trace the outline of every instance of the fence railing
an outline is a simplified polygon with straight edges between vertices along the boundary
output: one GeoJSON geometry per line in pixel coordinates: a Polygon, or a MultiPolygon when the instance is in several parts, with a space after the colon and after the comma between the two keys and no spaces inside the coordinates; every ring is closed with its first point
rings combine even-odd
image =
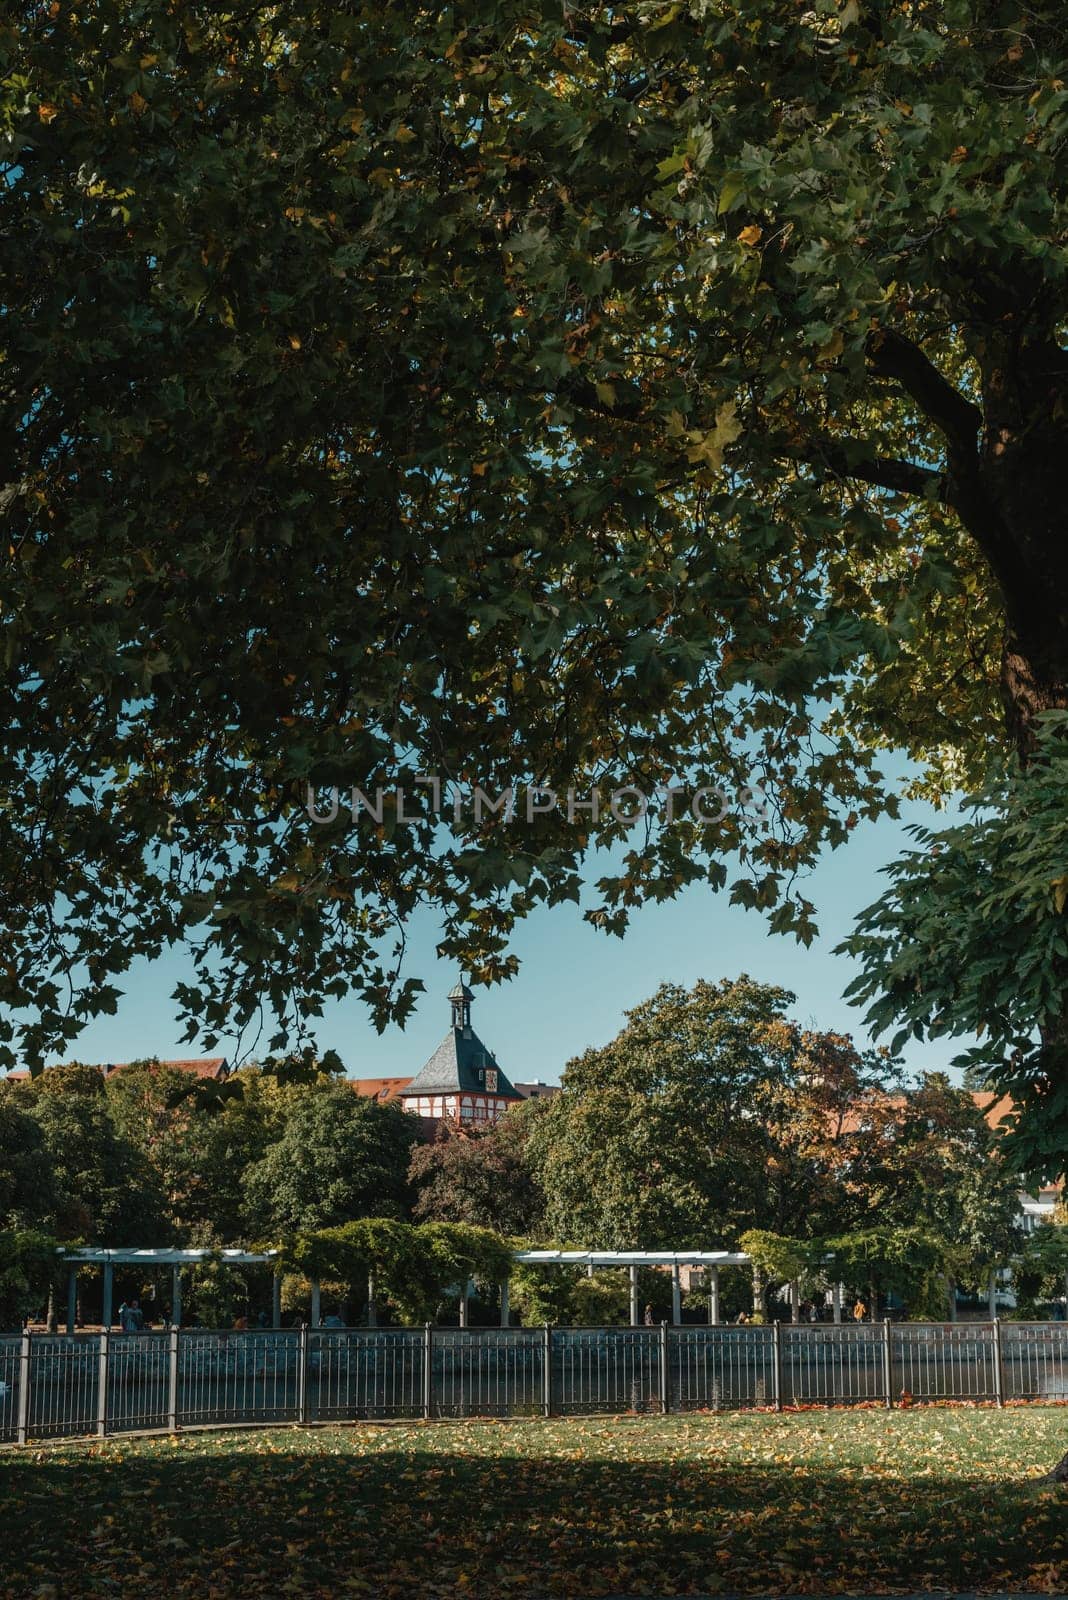
{"type": "Polygon", "coordinates": [[[657,1328],[375,1329],[309,1329],[270,1331],[0,1335],[0,1441],[9,1442],[218,1425],[490,1416],[497,1417],[730,1409],[801,1404],[899,1403],[952,1399],[1001,1403],[1013,1400],[1068,1401],[1068,1323],[884,1324],[871,1325],[667,1326],[657,1328]]]}

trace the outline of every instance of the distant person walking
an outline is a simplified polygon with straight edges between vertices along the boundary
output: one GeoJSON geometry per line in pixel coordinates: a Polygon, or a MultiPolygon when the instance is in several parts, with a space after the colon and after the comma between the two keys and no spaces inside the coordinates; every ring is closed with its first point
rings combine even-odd
{"type": "Polygon", "coordinates": [[[143,1328],[143,1318],[137,1297],[133,1297],[129,1302],[124,1301],[120,1306],[118,1313],[120,1328],[127,1333],[137,1333],[143,1328]]]}
{"type": "Polygon", "coordinates": [[[647,1304],[644,1311],[644,1324],[647,1326],[654,1326],[654,1314],[652,1304],[647,1304]]]}
{"type": "Polygon", "coordinates": [[[863,1322],[867,1314],[867,1308],[865,1304],[862,1300],[858,1299],[855,1304],[853,1310],[853,1315],[854,1321],[858,1323],[863,1322]]]}

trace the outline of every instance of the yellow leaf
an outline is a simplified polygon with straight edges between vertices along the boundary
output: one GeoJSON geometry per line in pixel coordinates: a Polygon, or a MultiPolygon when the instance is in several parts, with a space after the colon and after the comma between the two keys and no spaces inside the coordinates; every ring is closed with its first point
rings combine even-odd
{"type": "Polygon", "coordinates": [[[473,474],[480,477],[485,475],[488,469],[488,462],[483,461],[474,463],[472,467],[473,474]]]}
{"type": "Polygon", "coordinates": [[[135,91],[129,98],[129,105],[136,115],[142,114],[147,107],[148,102],[139,92],[135,91]]]}
{"type": "Polygon", "coordinates": [[[58,109],[54,104],[42,103],[38,107],[38,115],[40,120],[45,123],[50,123],[58,114],[58,109]]]}
{"type": "Polygon", "coordinates": [[[749,246],[755,246],[761,240],[763,230],[759,225],[751,224],[741,230],[737,237],[738,241],[749,246]]]}
{"type": "Polygon", "coordinates": [[[292,349],[297,350],[301,350],[301,341],[300,337],[292,333],[289,337],[289,343],[292,349]]]}
{"type": "Polygon", "coordinates": [[[1058,914],[1062,913],[1068,900],[1068,877],[1063,876],[1051,882],[1053,894],[1055,909],[1058,914]]]}
{"type": "Polygon", "coordinates": [[[841,330],[836,330],[830,339],[818,350],[818,359],[824,362],[836,359],[842,352],[844,345],[844,339],[841,330]]]}
{"type": "Polygon", "coordinates": [[[699,433],[688,435],[694,441],[688,452],[688,459],[692,462],[706,465],[711,471],[721,468],[724,449],[740,435],[742,428],[736,417],[736,406],[734,400],[728,400],[718,407],[713,428],[703,435],[699,433]]]}

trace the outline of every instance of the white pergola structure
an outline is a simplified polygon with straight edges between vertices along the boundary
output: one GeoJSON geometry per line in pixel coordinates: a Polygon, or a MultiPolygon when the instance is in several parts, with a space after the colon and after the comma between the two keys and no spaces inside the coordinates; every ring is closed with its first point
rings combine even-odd
{"type": "MultiPolygon", "coordinates": [[[[256,1252],[241,1249],[115,1248],[82,1247],[61,1252],[68,1269],[67,1332],[75,1330],[78,1274],[86,1266],[103,1268],[102,1326],[111,1327],[113,1312],[113,1276],[115,1264],[172,1268],[172,1324],[180,1325],[182,1298],[181,1269],[212,1259],[231,1265],[273,1265],[272,1327],[280,1327],[281,1281],[276,1250],[256,1252]]],[[[683,1266],[705,1267],[709,1275],[709,1323],[719,1324],[719,1268],[749,1264],[750,1256],[740,1252],[714,1251],[626,1251],[535,1249],[515,1252],[514,1262],[540,1266],[585,1266],[590,1274],[602,1267],[628,1268],[630,1277],[630,1324],[637,1327],[641,1322],[638,1300],[638,1269],[642,1266],[672,1268],[672,1323],[681,1324],[681,1290],[679,1269],[683,1266]]],[[[311,1279],[311,1326],[320,1326],[320,1284],[311,1279]]],[[[501,1282],[501,1326],[509,1324],[509,1289],[507,1277],[501,1282]]],[[[467,1304],[471,1284],[461,1288],[460,1324],[467,1326],[467,1304]]],[[[369,1321],[375,1325],[373,1293],[370,1299],[369,1321]]]]}
{"type": "MultiPolygon", "coordinates": [[[[72,1334],[75,1328],[78,1274],[83,1267],[100,1266],[103,1270],[102,1326],[111,1327],[113,1315],[113,1276],[115,1264],[144,1266],[150,1268],[170,1266],[172,1270],[171,1321],[176,1326],[180,1326],[182,1299],[181,1269],[210,1260],[217,1260],[230,1265],[272,1264],[278,1256],[278,1251],[253,1252],[240,1249],[99,1248],[86,1247],[63,1251],[63,1259],[68,1268],[67,1329],[72,1334]]],[[[272,1298],[272,1327],[279,1328],[281,1310],[280,1275],[276,1268],[273,1275],[272,1298]]]]}
{"type": "MultiPolygon", "coordinates": [[[[717,1326],[720,1321],[719,1290],[719,1269],[725,1266],[742,1266],[751,1263],[746,1253],[722,1251],[626,1251],[536,1249],[517,1252],[513,1259],[519,1263],[544,1266],[585,1266],[590,1274],[601,1267],[627,1267],[630,1275],[630,1324],[637,1327],[640,1322],[638,1299],[638,1267],[670,1267],[672,1274],[672,1324],[681,1324],[681,1290],[679,1269],[683,1266],[697,1266],[707,1269],[709,1276],[709,1323],[717,1326]]],[[[508,1291],[506,1282],[502,1287],[501,1323],[506,1326],[508,1319],[508,1291]]]]}

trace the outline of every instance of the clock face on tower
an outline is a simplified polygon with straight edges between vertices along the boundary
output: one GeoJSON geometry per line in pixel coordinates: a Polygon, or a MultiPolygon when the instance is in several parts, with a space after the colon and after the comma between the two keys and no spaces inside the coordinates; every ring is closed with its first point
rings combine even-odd
{"type": "Polygon", "coordinates": [[[497,1091],[498,1083],[497,1069],[487,1068],[485,1072],[485,1086],[487,1091],[492,1093],[497,1091]]]}

